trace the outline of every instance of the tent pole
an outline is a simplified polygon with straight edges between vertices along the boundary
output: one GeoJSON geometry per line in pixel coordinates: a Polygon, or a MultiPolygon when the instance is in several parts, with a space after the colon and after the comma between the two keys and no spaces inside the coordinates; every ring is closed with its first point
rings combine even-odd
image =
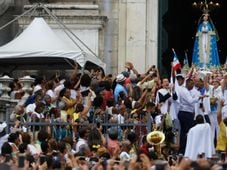
{"type": "Polygon", "coordinates": [[[18,16],[4,25],[0,27],[0,30],[4,29],[6,27],[12,23],[17,20],[21,17],[25,15],[34,9],[35,9],[40,5],[38,4],[35,6],[34,6],[30,9],[26,11],[22,14],[18,16]]]}

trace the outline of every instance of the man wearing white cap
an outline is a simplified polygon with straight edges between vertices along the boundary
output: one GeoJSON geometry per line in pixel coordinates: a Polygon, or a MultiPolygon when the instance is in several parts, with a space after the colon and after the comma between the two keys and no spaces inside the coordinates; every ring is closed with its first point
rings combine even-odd
{"type": "Polygon", "coordinates": [[[200,97],[195,96],[193,97],[190,92],[193,88],[194,87],[194,83],[192,79],[187,79],[186,82],[186,87],[179,86],[181,87],[177,94],[179,97],[179,101],[180,105],[179,109],[178,118],[180,122],[181,127],[180,136],[180,147],[179,152],[183,154],[184,154],[186,145],[187,138],[187,134],[189,130],[193,125],[194,121],[194,107],[195,103],[198,103],[200,98],[201,99],[205,96],[198,96],[200,97]]]}
{"type": "Polygon", "coordinates": [[[117,84],[114,90],[114,96],[115,102],[117,102],[121,92],[123,92],[125,95],[126,97],[128,94],[128,93],[125,87],[124,88],[124,83],[126,79],[123,74],[119,74],[118,76],[117,74],[116,81],[117,84]]]}

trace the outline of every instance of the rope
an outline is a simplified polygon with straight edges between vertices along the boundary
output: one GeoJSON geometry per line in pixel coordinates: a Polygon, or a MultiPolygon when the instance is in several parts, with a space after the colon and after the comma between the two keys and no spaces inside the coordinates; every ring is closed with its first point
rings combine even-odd
{"type": "Polygon", "coordinates": [[[34,6],[30,9],[26,11],[22,14],[18,16],[4,25],[0,27],[0,30],[4,29],[6,27],[12,23],[17,20],[21,17],[25,15],[31,11],[39,6],[39,4],[35,5],[37,6],[34,6]]]}
{"type": "Polygon", "coordinates": [[[52,14],[48,8],[47,8],[42,4],[43,9],[47,12],[54,21],[56,21],[66,34],[73,42],[82,52],[83,50],[82,49],[76,42],[69,34],[61,24],[59,24],[59,22],[55,16],[53,15],[52,14]]]}
{"type": "MultiPolygon", "coordinates": [[[[91,53],[97,57],[98,57],[84,42],[78,37],[67,27],[66,27],[64,23],[63,23],[59,20],[58,19],[55,15],[51,13],[51,12],[48,8],[43,5],[42,4],[43,7],[51,17],[53,17],[55,21],[58,21],[56,22],[65,28],[63,29],[65,29],[71,33],[76,39],[88,49],[91,53]]],[[[81,48],[80,49],[83,51],[81,48]]]]}
{"type": "Polygon", "coordinates": [[[65,58],[64,59],[72,68],[76,68],[75,67],[70,61],[67,60],[69,59],[65,58]]]}

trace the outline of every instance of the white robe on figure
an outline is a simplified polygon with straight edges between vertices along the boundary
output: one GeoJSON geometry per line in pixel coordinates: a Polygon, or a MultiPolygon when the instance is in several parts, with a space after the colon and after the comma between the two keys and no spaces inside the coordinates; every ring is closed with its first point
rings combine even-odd
{"type": "Polygon", "coordinates": [[[210,106],[210,111],[209,116],[208,114],[211,124],[211,126],[213,139],[218,136],[219,130],[219,126],[217,118],[217,112],[218,106],[220,102],[221,96],[221,86],[219,86],[219,87],[215,89],[214,87],[215,86],[209,85],[208,94],[209,92],[209,98],[213,97],[217,98],[216,104],[217,105],[213,107],[213,110],[211,104],[210,106]]]}
{"type": "Polygon", "coordinates": [[[189,130],[187,138],[187,142],[186,146],[185,155],[183,156],[187,157],[192,160],[196,160],[199,153],[200,154],[205,153],[205,157],[208,158],[213,157],[211,156],[215,153],[214,144],[212,137],[212,133],[210,125],[208,123],[204,123],[202,124],[198,124],[189,130]]]}

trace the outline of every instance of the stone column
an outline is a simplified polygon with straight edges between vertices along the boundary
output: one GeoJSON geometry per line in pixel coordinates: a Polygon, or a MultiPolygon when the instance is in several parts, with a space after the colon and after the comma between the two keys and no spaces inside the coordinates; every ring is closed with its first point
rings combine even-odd
{"type": "Polygon", "coordinates": [[[159,0],[147,0],[147,21],[146,30],[147,28],[146,35],[146,69],[147,69],[152,65],[156,65],[157,67],[158,61],[158,31],[159,33],[158,26],[158,18],[159,4],[159,0]]]}
{"type": "Polygon", "coordinates": [[[119,32],[118,55],[118,72],[120,72],[124,69],[124,65],[125,61],[131,61],[139,72],[144,72],[149,66],[153,64],[157,65],[157,59],[158,51],[157,47],[158,41],[158,0],[119,0],[119,32]]]}
{"type": "Polygon", "coordinates": [[[11,97],[8,95],[9,90],[10,92],[9,83],[13,81],[13,78],[8,77],[10,76],[4,75],[6,76],[0,77],[0,82],[2,85],[1,89],[0,89],[2,92],[1,98],[8,99],[11,97]]]}

